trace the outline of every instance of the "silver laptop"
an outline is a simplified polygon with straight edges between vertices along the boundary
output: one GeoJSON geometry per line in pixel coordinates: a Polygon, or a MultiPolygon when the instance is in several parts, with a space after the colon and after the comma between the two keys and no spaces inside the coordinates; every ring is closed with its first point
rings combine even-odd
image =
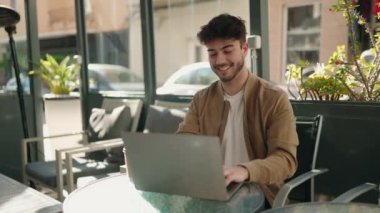
{"type": "Polygon", "coordinates": [[[227,200],[239,189],[242,184],[233,183],[226,187],[223,173],[221,152],[218,137],[208,136],[177,134],[173,134],[151,133],[147,134],[139,133],[123,132],[122,136],[126,150],[129,171],[135,186],[139,190],[189,196],[193,197],[216,200],[227,200]]]}

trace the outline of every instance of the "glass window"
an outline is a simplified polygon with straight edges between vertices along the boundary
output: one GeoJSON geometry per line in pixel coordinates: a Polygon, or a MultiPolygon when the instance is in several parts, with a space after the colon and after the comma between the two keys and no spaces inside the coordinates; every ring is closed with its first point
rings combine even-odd
{"type": "MultiPolygon", "coordinates": [[[[239,16],[246,21],[247,30],[249,33],[249,1],[243,0],[238,0],[234,1],[228,0],[212,0],[208,1],[194,0],[153,0],[153,6],[155,53],[157,87],[156,94],[192,95],[197,91],[215,81],[217,77],[208,66],[208,68],[193,67],[194,71],[190,72],[180,71],[186,65],[192,66],[198,62],[208,62],[207,50],[198,41],[196,35],[199,31],[201,26],[205,25],[211,18],[222,13],[229,13],[233,15],[239,16]],[[178,76],[179,71],[182,76],[178,76]],[[176,84],[181,84],[181,86],[176,86],[176,84]],[[177,80],[173,81],[174,77],[177,80]]],[[[247,56],[246,62],[249,62],[249,56],[247,56]]],[[[247,63],[247,67],[251,66],[247,63]]]]}
{"type": "MultiPolygon", "coordinates": [[[[75,4],[74,0],[67,1],[53,0],[36,0],[37,6],[38,36],[39,36],[41,58],[46,59],[46,55],[48,54],[55,58],[58,63],[62,61],[67,56],[73,56],[78,54],[77,50],[76,31],[75,4]]],[[[42,94],[50,93],[47,83],[41,80],[42,86],[42,94]]],[[[73,89],[78,90],[78,87],[73,89]]]]}
{"type": "Polygon", "coordinates": [[[85,0],[86,18],[86,23],[88,40],[89,56],[89,82],[90,92],[102,92],[104,95],[114,93],[120,94],[125,93],[144,93],[143,68],[142,53],[141,32],[140,9],[139,1],[131,0],[128,1],[122,0],[100,1],[96,0],[85,0]]]}
{"type": "Polygon", "coordinates": [[[192,73],[188,73],[184,75],[177,79],[174,83],[177,84],[190,84],[191,82],[192,73]]]}
{"type": "Polygon", "coordinates": [[[287,34],[286,45],[286,61],[285,68],[287,64],[297,63],[301,60],[308,61],[313,65],[319,61],[320,33],[320,4],[313,4],[309,5],[290,7],[288,8],[286,13],[287,17],[287,29],[286,36],[287,34]]]}
{"type": "MultiPolygon", "coordinates": [[[[30,90],[29,85],[29,79],[27,74],[28,70],[26,35],[25,15],[24,3],[23,1],[5,0],[0,0],[0,4],[6,6],[11,7],[19,13],[20,17],[20,21],[16,25],[16,33],[12,34],[15,41],[16,52],[18,59],[18,64],[20,68],[20,76],[23,87],[25,93],[29,93],[30,90]]],[[[15,93],[17,89],[14,67],[13,66],[13,61],[11,57],[11,49],[9,43],[9,38],[4,28],[0,28],[0,93],[15,93]]]]}
{"type": "MultiPolygon", "coordinates": [[[[131,91],[141,93],[144,91],[142,62],[142,55],[140,51],[133,51],[136,49],[142,49],[141,40],[141,29],[139,1],[112,0],[110,1],[84,0],[85,6],[86,29],[88,41],[89,71],[89,86],[90,92],[118,93],[131,91]]],[[[47,54],[53,55],[56,59],[60,60],[69,55],[77,55],[77,51],[75,5],[75,1],[45,0],[38,0],[38,22],[41,51],[42,58],[47,54]]]]}
{"type": "Polygon", "coordinates": [[[187,74],[178,79],[175,83],[180,84],[184,84],[203,85],[208,85],[217,80],[218,79],[216,75],[214,74],[210,68],[202,68],[200,69],[194,70],[194,71],[187,74]]]}
{"type": "Polygon", "coordinates": [[[301,60],[306,60],[310,62],[311,66],[304,73],[310,74],[314,71],[316,63],[326,63],[338,45],[343,45],[347,43],[348,31],[345,20],[341,13],[330,11],[331,6],[336,3],[335,1],[323,0],[306,0],[302,1],[284,0],[268,0],[268,5],[269,59],[269,70],[264,70],[264,72],[269,72],[270,80],[278,85],[286,91],[288,90],[286,83],[286,65],[293,63],[297,63],[301,60]]]}

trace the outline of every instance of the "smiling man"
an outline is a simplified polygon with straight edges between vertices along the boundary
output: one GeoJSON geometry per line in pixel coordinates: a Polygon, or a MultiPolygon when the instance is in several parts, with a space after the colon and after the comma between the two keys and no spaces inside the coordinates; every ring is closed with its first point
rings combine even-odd
{"type": "Polygon", "coordinates": [[[210,66],[220,80],[215,82],[195,95],[184,120],[179,126],[178,133],[187,133],[218,136],[221,140],[221,149],[225,166],[224,171],[227,186],[230,182],[252,181],[260,185],[269,203],[272,204],[274,197],[285,180],[293,175],[297,168],[296,151],[298,143],[295,124],[295,120],[291,105],[285,92],[266,81],[252,74],[245,65],[245,60],[248,50],[248,45],[246,41],[246,29],[243,19],[227,14],[222,14],[209,21],[209,23],[203,26],[197,36],[201,43],[207,47],[210,66]]]}

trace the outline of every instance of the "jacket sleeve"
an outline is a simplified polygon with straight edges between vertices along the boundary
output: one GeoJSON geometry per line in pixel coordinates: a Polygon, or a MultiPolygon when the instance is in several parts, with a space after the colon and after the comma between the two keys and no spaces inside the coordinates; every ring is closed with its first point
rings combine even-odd
{"type": "Polygon", "coordinates": [[[277,100],[273,103],[273,107],[269,112],[267,116],[265,141],[268,153],[266,158],[253,160],[241,165],[248,169],[250,177],[250,181],[265,185],[280,184],[284,182],[284,180],[292,176],[295,172],[297,168],[297,160],[296,155],[298,143],[298,137],[296,132],[295,117],[290,103],[286,94],[284,93],[279,93],[281,94],[277,100]]]}
{"type": "Polygon", "coordinates": [[[180,133],[179,134],[183,133],[194,134],[198,134],[200,133],[199,118],[199,113],[198,108],[199,110],[198,104],[199,106],[198,99],[199,99],[197,94],[196,94],[193,99],[191,103],[184,119],[179,125],[179,127],[176,133],[180,133]]]}

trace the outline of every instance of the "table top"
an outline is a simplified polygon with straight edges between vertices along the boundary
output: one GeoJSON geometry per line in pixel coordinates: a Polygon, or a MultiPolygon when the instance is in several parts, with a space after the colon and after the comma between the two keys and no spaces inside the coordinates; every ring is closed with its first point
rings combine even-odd
{"type": "Polygon", "coordinates": [[[380,213],[380,206],[372,204],[360,203],[343,203],[321,202],[314,202],[312,203],[304,203],[288,205],[281,208],[277,208],[265,211],[265,213],[294,213],[298,212],[327,213],[348,213],[346,212],[353,213],[363,213],[361,212],[370,213],[380,213]]]}
{"type": "Polygon", "coordinates": [[[244,184],[234,196],[227,202],[202,199],[176,195],[171,195],[160,193],[138,191],[130,181],[127,175],[122,174],[116,176],[104,178],[94,182],[82,188],[77,189],[66,198],[63,205],[63,209],[65,213],[82,212],[167,212],[251,212],[262,210],[264,203],[264,196],[262,192],[256,184],[244,184]]]}
{"type": "Polygon", "coordinates": [[[48,196],[14,180],[0,173],[0,213],[6,213],[10,212],[15,213],[30,213],[34,212],[43,213],[47,213],[62,212],[62,204],[58,201],[48,196]]]}

